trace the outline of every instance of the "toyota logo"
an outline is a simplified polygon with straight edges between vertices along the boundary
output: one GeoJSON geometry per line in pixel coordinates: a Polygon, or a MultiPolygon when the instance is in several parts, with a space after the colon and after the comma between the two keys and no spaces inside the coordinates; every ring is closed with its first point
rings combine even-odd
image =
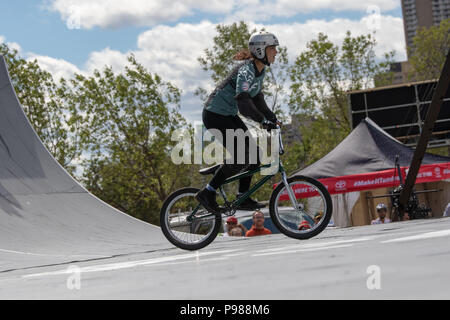
{"type": "Polygon", "coordinates": [[[441,172],[439,167],[436,167],[435,169],[435,173],[436,177],[441,177],[441,172]]]}
{"type": "Polygon", "coordinates": [[[342,180],[337,182],[336,183],[335,185],[336,189],[345,189],[346,185],[346,181],[342,180]]]}

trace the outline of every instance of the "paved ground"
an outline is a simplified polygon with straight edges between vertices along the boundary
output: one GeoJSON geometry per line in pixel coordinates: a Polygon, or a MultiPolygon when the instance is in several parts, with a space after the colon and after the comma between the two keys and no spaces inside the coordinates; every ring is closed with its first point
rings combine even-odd
{"type": "Polygon", "coordinates": [[[299,241],[279,235],[233,240],[218,239],[208,247],[197,252],[189,252],[170,247],[152,252],[128,255],[107,259],[94,260],[76,264],[65,264],[4,272],[0,273],[0,299],[7,299],[306,299],[352,298],[361,299],[397,299],[404,298],[427,299],[450,299],[450,218],[437,219],[403,222],[383,225],[338,229],[327,229],[313,240],[299,241]]]}

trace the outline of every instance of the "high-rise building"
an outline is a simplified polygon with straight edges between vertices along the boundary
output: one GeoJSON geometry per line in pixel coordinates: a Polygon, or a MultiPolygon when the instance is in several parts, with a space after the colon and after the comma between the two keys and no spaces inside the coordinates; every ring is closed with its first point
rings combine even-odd
{"type": "MultiPolygon", "coordinates": [[[[413,39],[419,29],[425,27],[438,26],[442,20],[450,19],[450,0],[401,0],[404,26],[406,46],[409,59],[409,48],[411,48],[413,44],[413,39]]],[[[391,70],[394,74],[394,84],[399,84],[415,80],[409,78],[412,73],[412,65],[407,61],[393,63],[391,66],[391,70]]]]}
{"type": "Polygon", "coordinates": [[[408,48],[412,46],[414,37],[418,29],[425,27],[435,26],[439,25],[441,21],[450,18],[450,0],[401,0],[402,8],[406,45],[408,48]]]}

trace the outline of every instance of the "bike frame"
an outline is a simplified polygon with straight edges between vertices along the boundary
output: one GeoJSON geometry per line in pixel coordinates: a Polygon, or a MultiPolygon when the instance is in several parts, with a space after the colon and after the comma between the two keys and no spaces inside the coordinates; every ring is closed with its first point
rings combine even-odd
{"type": "MultiPolygon", "coordinates": [[[[225,201],[226,205],[233,209],[238,206],[253,194],[275,175],[280,172],[284,172],[284,169],[280,161],[278,168],[278,171],[274,174],[265,176],[261,179],[252,187],[248,191],[232,202],[230,203],[227,198],[222,186],[219,187],[220,192],[225,201]]],[[[266,168],[268,168],[272,165],[268,164],[267,165],[263,165],[253,170],[247,171],[244,172],[231,177],[225,180],[224,185],[241,179],[245,177],[251,176],[257,173],[266,168]]]]}
{"type": "MultiPolygon", "coordinates": [[[[220,193],[224,200],[227,207],[231,212],[235,211],[238,206],[253,194],[260,188],[268,181],[277,174],[281,172],[282,181],[286,188],[288,192],[289,197],[294,207],[298,210],[298,204],[296,200],[295,195],[289,185],[287,181],[287,176],[281,161],[279,158],[278,165],[278,169],[276,173],[267,175],[261,179],[252,187],[248,191],[232,202],[228,201],[225,191],[223,189],[223,185],[230,183],[255,174],[266,168],[272,167],[273,164],[268,164],[262,165],[257,168],[240,173],[231,177],[227,178],[222,186],[219,187],[220,193]]],[[[276,127],[279,131],[279,155],[284,155],[284,150],[282,139],[281,130],[279,126],[276,127]]],[[[188,221],[192,220],[195,214],[201,206],[200,203],[187,218],[188,221]]],[[[216,215],[214,214],[210,214],[201,217],[203,218],[216,215]]]]}

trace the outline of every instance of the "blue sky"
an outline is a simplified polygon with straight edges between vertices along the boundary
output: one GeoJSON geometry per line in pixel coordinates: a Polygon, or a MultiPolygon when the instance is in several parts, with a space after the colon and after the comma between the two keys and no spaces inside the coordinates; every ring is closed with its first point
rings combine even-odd
{"type": "Polygon", "coordinates": [[[136,49],[136,39],[138,34],[147,28],[128,26],[128,27],[113,29],[106,29],[96,28],[92,30],[76,29],[69,29],[58,13],[50,11],[44,7],[43,2],[24,0],[16,0],[14,1],[8,1],[8,6],[2,6],[0,13],[0,35],[3,35],[7,41],[18,43],[25,51],[29,51],[41,55],[46,55],[67,60],[81,67],[88,57],[90,52],[100,50],[106,47],[123,51],[136,49]]]}
{"type": "Polygon", "coordinates": [[[339,41],[348,29],[355,34],[367,33],[368,5],[375,5],[379,10],[381,23],[377,30],[378,54],[392,50],[396,50],[398,60],[405,57],[404,40],[400,0],[375,0],[365,4],[358,0],[243,0],[239,1],[207,0],[164,1],[160,0],[45,0],[34,1],[24,0],[4,1],[0,15],[0,40],[20,48],[20,54],[26,58],[37,59],[41,66],[57,76],[69,77],[74,72],[88,73],[107,64],[119,69],[126,63],[126,56],[133,51],[141,63],[167,80],[173,82],[183,90],[181,112],[190,120],[198,120],[201,110],[199,98],[193,95],[193,91],[199,86],[212,89],[208,75],[202,71],[196,59],[206,48],[211,47],[215,24],[236,22],[243,19],[249,24],[258,28],[263,27],[277,34],[282,45],[286,45],[291,59],[295,58],[306,44],[319,32],[326,32],[333,41],[339,41]],[[79,29],[69,29],[69,22],[74,16],[75,11],[79,29]]]}

